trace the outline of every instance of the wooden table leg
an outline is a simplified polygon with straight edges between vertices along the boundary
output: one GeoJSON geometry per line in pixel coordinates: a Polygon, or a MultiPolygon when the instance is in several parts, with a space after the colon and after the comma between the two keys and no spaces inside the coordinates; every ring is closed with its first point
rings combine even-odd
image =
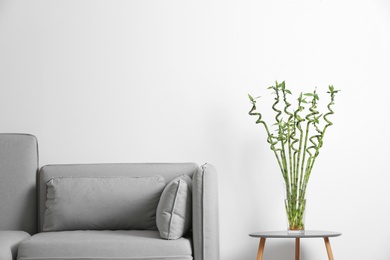
{"type": "Polygon", "coordinates": [[[262,258],[264,250],[266,240],[267,239],[262,237],[260,240],[258,250],[257,256],[256,260],[262,260],[262,258]]]}
{"type": "Polygon", "coordinates": [[[295,260],[299,260],[300,258],[300,238],[296,238],[295,245],[295,260]]]}
{"type": "Polygon", "coordinates": [[[328,237],[324,237],[325,244],[328,256],[328,259],[330,260],[334,260],[331,248],[330,242],[328,237]]]}

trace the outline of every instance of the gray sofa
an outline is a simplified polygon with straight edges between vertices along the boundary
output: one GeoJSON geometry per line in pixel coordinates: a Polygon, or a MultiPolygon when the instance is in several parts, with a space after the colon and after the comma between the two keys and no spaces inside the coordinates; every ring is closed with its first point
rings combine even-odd
{"type": "Polygon", "coordinates": [[[0,260],[24,260],[100,259],[175,260],[219,260],[219,246],[217,180],[215,168],[211,165],[207,164],[200,167],[193,163],[140,163],[49,165],[38,168],[38,148],[36,139],[33,135],[17,134],[0,134],[0,260]]]}

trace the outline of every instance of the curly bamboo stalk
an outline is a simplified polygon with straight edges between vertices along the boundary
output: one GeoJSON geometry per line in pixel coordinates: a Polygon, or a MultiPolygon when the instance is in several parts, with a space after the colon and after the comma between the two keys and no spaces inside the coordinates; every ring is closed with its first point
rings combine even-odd
{"type": "Polygon", "coordinates": [[[249,115],[253,116],[257,116],[258,118],[255,123],[258,124],[262,124],[264,127],[266,131],[267,135],[267,141],[270,145],[270,149],[274,152],[274,154],[277,159],[278,164],[280,168],[282,168],[281,161],[276,151],[275,145],[277,144],[277,141],[273,142],[272,140],[274,139],[273,135],[270,132],[268,126],[265,121],[262,120],[262,114],[259,112],[253,112],[257,110],[256,104],[256,100],[252,96],[248,94],[249,98],[252,103],[252,107],[250,111],[249,110],[249,115]]]}
{"type": "MultiPolygon", "coordinates": [[[[283,130],[283,120],[281,119],[282,111],[277,108],[277,107],[280,102],[280,90],[283,86],[284,82],[280,84],[278,84],[277,80],[275,86],[268,87],[270,88],[268,89],[273,89],[276,96],[275,98],[275,102],[273,103],[272,108],[276,113],[275,118],[276,123],[278,127],[278,140],[280,143],[280,148],[276,150],[280,153],[281,163],[282,167],[280,167],[281,171],[286,183],[286,187],[290,187],[290,181],[288,177],[288,168],[286,159],[284,131],[283,130]]],[[[286,189],[288,196],[290,195],[290,189],[286,189]]]]}
{"type": "Polygon", "coordinates": [[[295,119],[297,120],[296,125],[296,127],[299,131],[299,138],[294,139],[294,143],[300,142],[299,143],[299,147],[295,151],[296,163],[294,175],[295,183],[295,196],[297,196],[298,189],[299,173],[299,166],[301,161],[302,147],[302,142],[304,134],[304,132],[302,128],[301,123],[305,121],[298,113],[303,111],[304,110],[304,106],[302,106],[302,103],[307,103],[305,99],[303,98],[302,93],[301,93],[298,99],[298,108],[296,112],[294,114],[295,119]]]}
{"type": "Polygon", "coordinates": [[[326,131],[329,126],[333,125],[333,124],[328,118],[328,116],[335,114],[331,107],[332,106],[336,103],[334,102],[335,98],[335,94],[339,92],[339,90],[335,90],[333,86],[331,84],[329,87],[329,91],[326,93],[330,94],[330,100],[327,106],[328,110],[328,111],[323,117],[323,118],[326,123],[326,124],[321,132],[318,139],[318,143],[316,151],[315,156],[312,163],[310,169],[310,173],[312,169],[315,161],[319,154],[319,151],[320,149],[323,145],[323,140],[326,131]]]}
{"type": "Polygon", "coordinates": [[[256,124],[263,124],[267,134],[267,141],[276,158],[286,185],[286,195],[289,200],[285,206],[291,228],[297,228],[303,227],[302,217],[305,206],[304,200],[307,186],[313,166],[319,154],[319,150],[323,145],[323,139],[327,128],[333,124],[328,117],[334,113],[332,109],[334,102],[335,95],[338,91],[334,90],[333,86],[329,86],[329,92],[331,99],[327,107],[327,113],[323,116],[318,112],[317,105],[319,98],[315,89],[312,93],[300,94],[298,101],[298,109],[290,113],[291,105],[286,96],[292,93],[286,87],[284,80],[281,84],[277,83],[267,89],[274,89],[275,101],[272,105],[272,110],[276,113],[275,118],[277,129],[277,135],[273,135],[270,131],[267,124],[262,118],[262,114],[256,111],[256,101],[252,96],[248,95],[253,107],[248,113],[253,116],[257,116],[256,124]],[[305,104],[310,104],[306,116],[300,116],[305,108],[305,104]],[[326,123],[322,131],[319,127],[322,118],[326,123]],[[308,103],[304,97],[311,97],[311,101],[308,103]],[[285,122],[282,117],[283,114],[287,116],[287,120],[285,122]],[[306,121],[305,128],[301,125],[306,121]],[[284,108],[278,109],[282,104],[284,108]],[[315,130],[316,134],[312,134],[315,130]]]}
{"type": "Polygon", "coordinates": [[[295,186],[293,172],[294,174],[294,166],[295,166],[293,158],[293,151],[292,142],[290,141],[294,141],[293,135],[295,134],[295,125],[294,123],[290,124],[293,120],[294,116],[294,114],[288,111],[288,110],[291,105],[292,104],[288,102],[287,98],[287,94],[292,94],[290,93],[292,92],[287,89],[286,88],[284,80],[281,85],[281,92],[282,90],[283,100],[285,105],[284,110],[285,113],[288,117],[286,124],[287,130],[287,137],[286,135],[287,141],[288,151],[289,173],[289,179],[290,185],[289,186],[290,192],[294,192],[294,187],[292,186],[295,186]]]}

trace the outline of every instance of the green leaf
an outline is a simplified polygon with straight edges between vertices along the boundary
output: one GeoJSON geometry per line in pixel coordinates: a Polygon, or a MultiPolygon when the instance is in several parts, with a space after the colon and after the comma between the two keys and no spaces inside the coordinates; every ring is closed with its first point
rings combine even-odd
{"type": "Polygon", "coordinates": [[[313,93],[305,93],[304,96],[313,96],[313,93]]]}
{"type": "Polygon", "coordinates": [[[258,96],[254,98],[249,94],[248,95],[248,96],[251,102],[256,102],[256,99],[258,99],[262,96],[258,96]]]}
{"type": "Polygon", "coordinates": [[[290,90],[286,89],[285,88],[285,92],[289,94],[292,94],[290,90]]]}
{"type": "Polygon", "coordinates": [[[280,87],[283,89],[281,90],[285,90],[285,81],[283,81],[280,85],[280,87]]]}

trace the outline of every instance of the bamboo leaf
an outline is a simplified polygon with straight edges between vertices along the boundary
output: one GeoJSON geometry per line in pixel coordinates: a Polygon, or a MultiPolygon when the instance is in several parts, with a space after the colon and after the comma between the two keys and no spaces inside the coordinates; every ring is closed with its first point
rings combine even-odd
{"type": "Polygon", "coordinates": [[[285,90],[285,81],[283,81],[280,85],[281,89],[284,90],[285,90]]]}

